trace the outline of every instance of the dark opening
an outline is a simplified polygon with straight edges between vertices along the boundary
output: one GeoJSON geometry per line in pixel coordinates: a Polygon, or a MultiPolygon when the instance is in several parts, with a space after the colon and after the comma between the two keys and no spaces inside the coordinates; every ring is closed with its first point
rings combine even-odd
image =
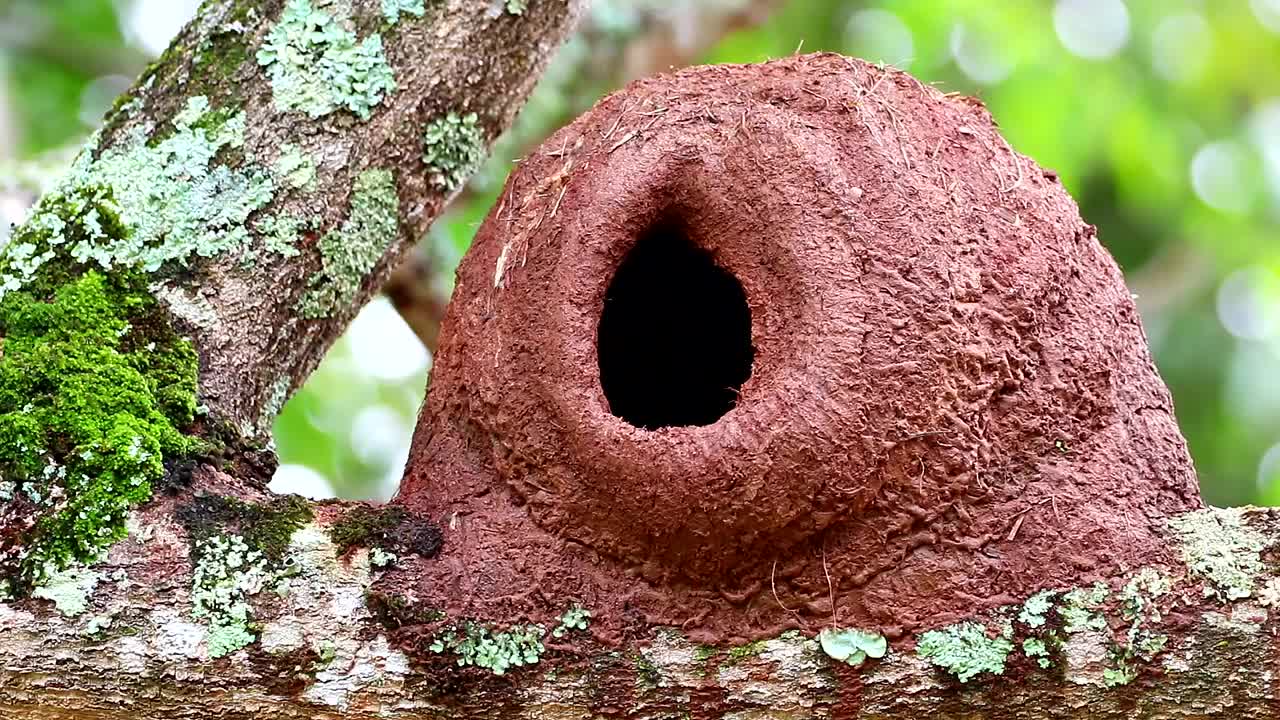
{"type": "Polygon", "coordinates": [[[735,406],[739,389],[751,373],[754,351],[751,340],[751,315],[742,286],[734,276],[715,264],[710,254],[696,247],[679,231],[663,224],[648,233],[625,258],[608,288],[598,331],[598,357],[603,390],[613,414],[638,427],[649,429],[674,426],[698,426],[712,424],[735,406]]]}

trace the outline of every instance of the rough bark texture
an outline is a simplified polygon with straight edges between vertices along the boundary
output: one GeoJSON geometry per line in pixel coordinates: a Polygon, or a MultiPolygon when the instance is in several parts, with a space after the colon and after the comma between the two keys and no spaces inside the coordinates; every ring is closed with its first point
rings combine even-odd
{"type": "Polygon", "coordinates": [[[639,83],[557,135],[516,174],[465,264],[403,498],[385,508],[274,497],[257,488],[272,460],[249,442],[403,248],[474,165],[478,148],[503,125],[579,6],[538,1],[418,5],[414,2],[211,3],[111,121],[66,184],[45,198],[0,263],[0,424],[0,714],[15,718],[788,718],[1275,717],[1277,513],[1199,510],[1189,463],[1118,274],[1053,178],[1007,148],[977,102],[941,96],[903,74],[828,55],[796,58],[764,66],[702,69],[639,83]],[[749,318],[749,377],[708,425],[642,430],[623,421],[601,388],[597,334],[615,271],[654,227],[740,294],[749,318]]]}
{"type": "MultiPolygon", "coordinates": [[[[1165,536],[1171,565],[1152,565],[1169,584],[1167,593],[1127,592],[1141,572],[1116,573],[1107,580],[1111,594],[1068,633],[1072,603],[1056,595],[1037,630],[1018,619],[1028,606],[1017,605],[973,618],[999,639],[1001,621],[1013,618],[1015,644],[1001,658],[1002,675],[983,672],[961,683],[951,671],[919,656],[908,638],[893,643],[884,658],[854,668],[834,660],[812,639],[794,633],[743,646],[695,644],[673,627],[631,638],[620,648],[601,647],[579,631],[548,643],[539,662],[497,676],[484,668],[456,666],[453,656],[404,645],[399,623],[415,614],[413,602],[380,594],[364,548],[341,559],[325,530],[310,525],[295,534],[291,548],[297,567],[285,595],[266,592],[255,604],[261,641],[226,658],[210,660],[202,626],[191,620],[185,539],[160,506],[138,521],[136,534],[115,549],[83,614],[66,618],[45,601],[0,604],[0,710],[17,719],[105,718],[169,720],[176,717],[255,718],[813,718],[1272,718],[1280,707],[1274,676],[1276,616],[1280,587],[1273,548],[1280,539],[1280,515],[1270,509],[1198,511],[1181,518],[1190,525],[1165,536]],[[1123,657],[1135,625],[1166,640],[1152,660],[1123,657]],[[1024,654],[1021,642],[1028,637],[1054,638],[1045,669],[1024,654]],[[1232,582],[1247,576],[1247,589],[1232,590],[1232,582]]],[[[320,524],[333,522],[335,508],[321,509],[320,524]]]]}
{"type": "MultiPolygon", "coordinates": [[[[266,71],[254,58],[281,14],[283,0],[248,4],[221,2],[209,3],[143,81],[136,112],[110,123],[102,145],[106,147],[132,124],[158,125],[178,111],[191,95],[207,95],[214,107],[233,102],[245,112],[244,154],[269,161],[281,155],[281,145],[290,144],[315,163],[315,179],[301,192],[283,193],[261,213],[286,212],[311,221],[299,257],[256,272],[244,272],[240,257],[223,257],[204,263],[198,276],[176,284],[163,295],[188,315],[202,361],[201,392],[211,410],[238,425],[268,429],[271,406],[279,401],[280,378],[287,378],[291,389],[298,387],[357,310],[379,286],[404,250],[422,234],[456,188],[435,186],[423,161],[423,132],[431,122],[449,114],[476,113],[486,144],[508,127],[549,58],[567,34],[583,3],[566,0],[535,2],[520,16],[504,12],[503,3],[490,0],[456,0],[429,3],[422,19],[406,14],[383,38],[386,58],[395,74],[397,89],[378,105],[368,121],[341,110],[315,119],[302,112],[279,113],[266,71]],[[300,318],[299,307],[319,263],[314,246],[325,233],[346,221],[357,176],[373,168],[393,171],[401,210],[397,236],[363,277],[331,278],[325,282],[354,282],[358,290],[325,318],[300,318]],[[218,78],[219,63],[201,59],[214,52],[234,58],[220,67],[228,74],[218,78]],[[243,43],[241,51],[221,47],[228,42],[243,43]]],[[[384,23],[380,0],[349,2],[357,37],[364,38],[384,23]]]]}

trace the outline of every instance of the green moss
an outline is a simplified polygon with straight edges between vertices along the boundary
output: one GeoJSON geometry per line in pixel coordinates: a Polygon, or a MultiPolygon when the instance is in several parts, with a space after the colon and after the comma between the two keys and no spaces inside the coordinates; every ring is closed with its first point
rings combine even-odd
{"type": "Polygon", "coordinates": [[[967,682],[982,673],[1003,674],[1007,657],[1014,648],[1012,640],[1005,633],[992,637],[984,626],[970,621],[923,633],[917,641],[917,655],[953,675],[961,682],[967,682]]]}
{"type": "Polygon", "coordinates": [[[222,657],[250,644],[255,640],[250,598],[293,572],[287,556],[290,542],[295,533],[314,517],[307,501],[295,496],[280,496],[266,503],[256,504],[225,496],[202,495],[177,510],[177,517],[187,530],[194,569],[192,583],[192,617],[207,623],[206,641],[210,657],[222,657]]]}
{"type": "Polygon", "coordinates": [[[407,626],[423,625],[440,622],[445,619],[444,613],[439,610],[411,600],[407,596],[370,591],[366,597],[366,606],[376,621],[386,629],[393,630],[407,626]]]}
{"type": "Polygon", "coordinates": [[[397,87],[384,53],[381,35],[374,34],[360,40],[328,13],[313,6],[310,0],[289,0],[277,24],[273,26],[257,56],[257,62],[266,69],[272,85],[275,107],[279,112],[296,111],[318,118],[343,108],[367,120],[376,106],[397,87]]]}
{"type": "Polygon", "coordinates": [[[339,228],[331,231],[321,238],[318,245],[321,256],[322,269],[309,278],[307,294],[302,299],[300,311],[303,317],[314,319],[323,318],[353,304],[368,274],[397,239],[399,203],[393,175],[388,170],[367,170],[355,179],[349,219],[339,228]]]}
{"type": "Polygon", "coordinates": [[[719,651],[717,647],[710,645],[698,645],[694,650],[694,661],[702,665],[711,658],[717,655],[719,651]]]}
{"type": "Polygon", "coordinates": [[[182,431],[192,421],[196,402],[197,362],[189,342],[176,336],[145,289],[145,280],[137,273],[118,271],[108,276],[93,270],[71,281],[64,277],[71,270],[51,265],[23,291],[11,291],[0,300],[0,333],[3,337],[3,353],[0,357],[0,475],[17,485],[13,497],[0,508],[0,524],[16,513],[29,521],[17,546],[0,554],[0,574],[19,588],[31,586],[76,562],[89,563],[124,534],[128,509],[150,499],[152,484],[163,478],[163,461],[188,455],[201,446],[182,431]]]}
{"type": "Polygon", "coordinates": [[[496,675],[503,675],[512,668],[536,664],[545,650],[542,640],[546,632],[543,626],[535,624],[513,626],[503,631],[499,631],[479,623],[468,621],[458,627],[446,628],[437,635],[430,648],[435,653],[455,655],[458,666],[474,666],[488,669],[496,675]]]}
{"type": "Polygon", "coordinates": [[[408,518],[408,513],[402,506],[390,505],[379,507],[358,506],[349,511],[336,521],[329,529],[330,536],[340,556],[356,547],[367,546],[377,542],[387,542],[396,528],[408,518]]]}
{"type": "Polygon", "coordinates": [[[886,638],[880,633],[853,628],[844,629],[830,628],[823,630],[818,637],[821,648],[831,658],[854,667],[860,666],[868,658],[878,659],[884,657],[888,649],[886,638]]]}
{"type": "Polygon", "coordinates": [[[269,201],[275,189],[266,173],[215,166],[216,156],[243,143],[244,115],[233,111],[212,109],[205,97],[194,97],[173,120],[171,133],[147,138],[139,128],[128,133],[114,146],[100,152],[92,140],[60,184],[41,199],[30,220],[16,231],[0,257],[0,332],[5,342],[0,364],[0,474],[16,488],[0,510],[0,526],[16,527],[11,518],[22,516],[34,520],[0,556],[0,574],[10,588],[28,589],[74,562],[89,562],[123,534],[127,510],[150,498],[153,483],[163,480],[165,464],[180,461],[202,445],[182,432],[192,423],[197,393],[197,358],[191,343],[175,334],[165,314],[150,294],[148,273],[247,245],[246,217],[269,201]]]}
{"type": "Polygon", "coordinates": [[[661,673],[655,664],[646,656],[642,653],[637,652],[634,656],[633,660],[635,665],[638,684],[642,687],[650,689],[657,688],[661,681],[661,673]]]}
{"type": "Polygon", "coordinates": [[[443,536],[441,531],[434,523],[410,513],[401,505],[386,505],[377,507],[357,506],[346,513],[329,528],[330,535],[339,555],[344,555],[357,547],[376,547],[424,557],[434,557],[440,549],[443,536]]]}
{"type": "Polygon", "coordinates": [[[212,92],[227,84],[232,77],[250,58],[248,46],[242,33],[234,31],[213,33],[201,47],[195,58],[191,75],[194,82],[193,88],[198,88],[212,92]]]}
{"type": "Polygon", "coordinates": [[[297,496],[280,496],[261,504],[250,503],[231,497],[216,495],[202,495],[178,509],[177,516],[184,526],[193,545],[193,554],[199,556],[201,544],[232,532],[241,538],[249,549],[258,553],[274,568],[279,568],[285,559],[293,534],[313,519],[313,513],[307,501],[297,496]]]}
{"type": "Polygon", "coordinates": [[[427,124],[423,137],[424,150],[423,159],[431,172],[430,179],[435,186],[447,192],[457,190],[484,162],[487,156],[485,136],[475,113],[460,116],[452,112],[427,124]]]}
{"type": "Polygon", "coordinates": [[[1182,515],[1169,521],[1169,526],[1177,535],[1181,545],[1183,560],[1191,571],[1205,581],[1204,595],[1224,601],[1229,601],[1252,597],[1258,578],[1265,569],[1261,559],[1261,551],[1267,547],[1267,540],[1262,534],[1247,525],[1243,509],[1207,509],[1182,515]]]}

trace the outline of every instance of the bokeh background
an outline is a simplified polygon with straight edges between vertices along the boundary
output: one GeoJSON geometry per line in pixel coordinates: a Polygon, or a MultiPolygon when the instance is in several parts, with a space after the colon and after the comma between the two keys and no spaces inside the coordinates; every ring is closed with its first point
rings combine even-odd
{"type": "MultiPolygon", "coordinates": [[[[1057,171],[1124,270],[1139,304],[1158,365],[1171,390],[1208,500],[1215,504],[1280,504],[1280,0],[789,0],[597,0],[579,33],[564,47],[511,132],[501,140],[489,163],[422,241],[420,282],[438,297],[446,297],[454,267],[498,192],[513,160],[603,95],[635,77],[698,62],[753,62],[801,51],[832,50],[898,66],[943,89],[976,95],[985,101],[1016,149],[1057,171]]],[[[121,92],[196,11],[198,0],[0,0],[0,242],[121,92]]],[[[316,497],[386,498],[396,490],[429,370],[431,355],[391,302],[381,297],[368,306],[281,416],[274,431],[282,462],[275,487],[316,497]]]]}

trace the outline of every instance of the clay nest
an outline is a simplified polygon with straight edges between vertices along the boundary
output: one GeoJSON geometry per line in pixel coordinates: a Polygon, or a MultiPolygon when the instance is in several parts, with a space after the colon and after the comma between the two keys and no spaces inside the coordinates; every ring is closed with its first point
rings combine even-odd
{"type": "Polygon", "coordinates": [[[554,135],[515,171],[461,266],[401,500],[445,527],[444,551],[402,575],[425,601],[462,615],[493,618],[547,617],[570,598],[598,608],[594,630],[613,640],[631,624],[675,624],[702,638],[751,637],[787,627],[815,628],[831,622],[897,630],[932,623],[1109,567],[1147,562],[1164,516],[1200,506],[1194,475],[1166,390],[1153,367],[1134,305],[1117,268],[1054,175],[1011,150],[978,100],[939,92],[899,71],[824,53],[751,66],[708,66],[633,83],[554,135]]]}

